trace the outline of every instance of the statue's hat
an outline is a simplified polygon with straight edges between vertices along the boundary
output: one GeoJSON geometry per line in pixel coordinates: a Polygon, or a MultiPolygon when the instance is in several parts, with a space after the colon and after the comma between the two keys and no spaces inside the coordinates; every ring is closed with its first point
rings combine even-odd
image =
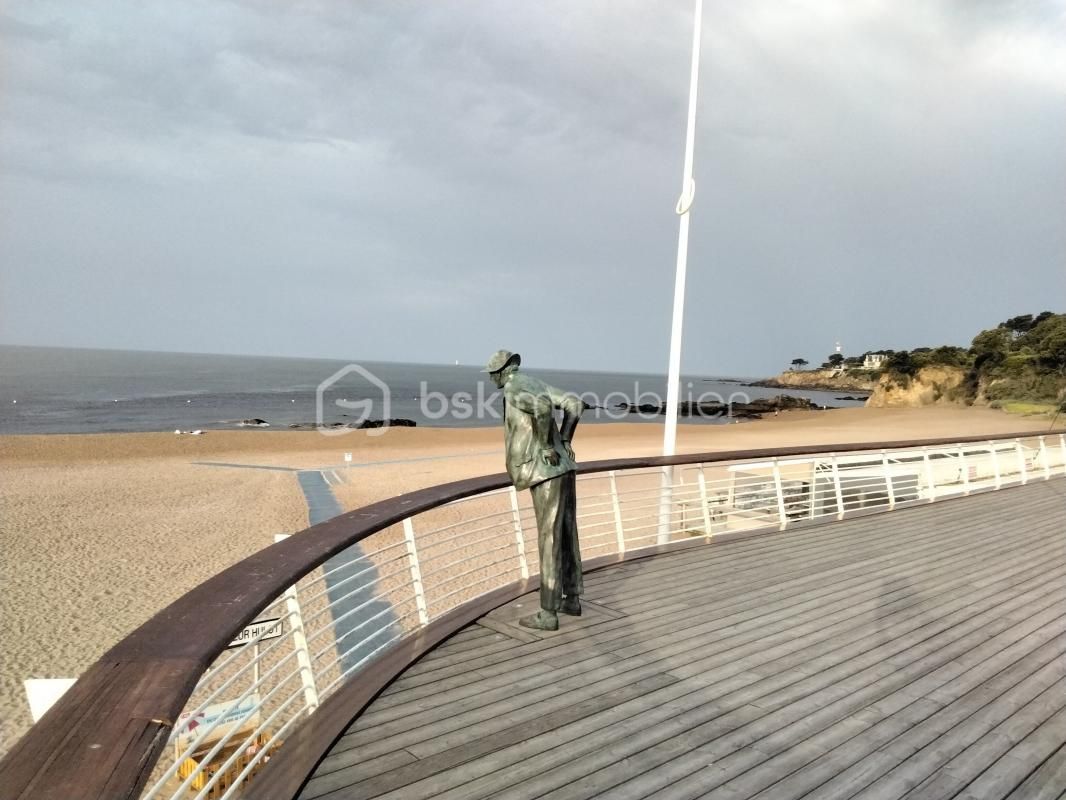
{"type": "Polygon", "coordinates": [[[508,350],[498,350],[490,359],[486,367],[482,372],[489,373],[499,372],[512,363],[518,366],[521,362],[521,356],[508,350]]]}

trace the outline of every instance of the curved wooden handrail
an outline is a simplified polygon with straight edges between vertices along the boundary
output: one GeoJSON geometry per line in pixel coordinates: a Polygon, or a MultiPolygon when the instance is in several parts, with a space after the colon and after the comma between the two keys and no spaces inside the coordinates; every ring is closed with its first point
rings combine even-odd
{"type": "MultiPolygon", "coordinates": [[[[502,473],[434,486],[370,505],[318,524],[242,560],[183,595],[106,652],[0,761],[0,798],[136,798],[146,782],[178,716],[201,675],[243,627],[294,583],[346,548],[402,520],[453,501],[510,486],[508,475],[502,473]]],[[[760,460],[766,458],[940,446],[1065,434],[1066,429],[978,436],[738,450],[659,457],[625,458],[580,464],[579,474],[701,463],[760,460]]],[[[397,661],[395,653],[407,653],[407,662],[395,666],[395,675],[429,647],[413,648],[405,638],[386,651],[379,660],[397,661]]],[[[434,628],[436,641],[466,623],[465,606],[484,605],[484,596],[447,614],[451,624],[434,628]]],[[[278,755],[281,760],[300,751],[309,774],[322,754],[285,747],[278,755]]],[[[498,604],[520,587],[503,587],[498,604]]],[[[429,641],[423,631],[411,635],[429,641]]]]}

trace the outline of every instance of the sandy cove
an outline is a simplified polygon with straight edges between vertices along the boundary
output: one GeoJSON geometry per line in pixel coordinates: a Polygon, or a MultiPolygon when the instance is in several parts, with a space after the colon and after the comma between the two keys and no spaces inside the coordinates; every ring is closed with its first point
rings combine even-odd
{"type": "MultiPolygon", "coordinates": [[[[0,568],[0,637],[4,653],[0,669],[0,754],[6,751],[31,723],[21,681],[29,677],[74,677],[131,630],[204,579],[272,542],[274,533],[298,531],[307,526],[307,508],[296,479],[297,469],[336,469],[346,480],[333,491],[347,510],[424,486],[502,471],[502,430],[495,427],[472,429],[397,428],[378,436],[362,430],[331,438],[314,432],[212,431],[200,437],[162,433],[0,436],[0,532],[4,556],[0,568]],[[353,453],[352,466],[345,466],[343,452],[353,453]]],[[[738,425],[681,425],[678,452],[702,452],[777,446],[927,438],[1047,430],[1046,418],[1021,418],[986,409],[933,407],[922,409],[843,409],[826,412],[793,412],[738,425]]],[[[654,423],[587,424],[579,429],[574,446],[581,460],[657,454],[661,446],[662,427],[654,423]]]]}

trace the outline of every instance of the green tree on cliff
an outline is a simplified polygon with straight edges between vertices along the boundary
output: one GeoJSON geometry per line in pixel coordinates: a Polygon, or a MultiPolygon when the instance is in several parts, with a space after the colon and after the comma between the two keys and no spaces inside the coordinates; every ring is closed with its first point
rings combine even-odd
{"type": "Polygon", "coordinates": [[[1010,318],[993,329],[980,332],[973,340],[970,351],[973,362],[966,384],[969,395],[974,398],[982,388],[986,398],[993,401],[1017,400],[1061,403],[1066,386],[1066,315],[1044,311],[1036,315],[1026,314],[1010,318]]]}
{"type": "Polygon", "coordinates": [[[1005,329],[1011,332],[1016,336],[1024,334],[1030,330],[1034,323],[1034,318],[1032,314],[1026,314],[1011,318],[1000,324],[999,328],[1005,329]]]}
{"type": "Polygon", "coordinates": [[[914,375],[919,368],[912,356],[908,351],[899,351],[894,353],[886,360],[885,367],[886,371],[900,375],[914,375]]]}
{"type": "Polygon", "coordinates": [[[971,345],[971,353],[974,357],[974,368],[978,370],[1002,364],[1010,350],[1012,339],[1012,333],[1009,328],[1001,326],[994,329],[983,331],[975,336],[971,345]]]}
{"type": "Polygon", "coordinates": [[[1040,366],[1048,369],[1066,372],[1066,315],[1051,315],[1032,327],[1025,336],[1025,345],[1032,350],[1040,366]]]}

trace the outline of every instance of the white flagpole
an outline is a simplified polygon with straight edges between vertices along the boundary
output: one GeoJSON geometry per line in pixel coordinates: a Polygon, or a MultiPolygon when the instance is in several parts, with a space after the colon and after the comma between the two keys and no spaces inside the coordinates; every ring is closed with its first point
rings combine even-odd
{"type": "MultiPolygon", "coordinates": [[[[686,144],[682,191],[675,210],[680,217],[668,377],[666,418],[663,445],[663,456],[675,455],[678,408],[680,389],[680,368],[690,212],[695,192],[693,166],[702,12],[702,0],[696,0],[695,7],[686,144]]],[[[671,518],[670,510],[673,479],[673,467],[663,467],[663,474],[658,542],[668,542],[671,518]]]]}

